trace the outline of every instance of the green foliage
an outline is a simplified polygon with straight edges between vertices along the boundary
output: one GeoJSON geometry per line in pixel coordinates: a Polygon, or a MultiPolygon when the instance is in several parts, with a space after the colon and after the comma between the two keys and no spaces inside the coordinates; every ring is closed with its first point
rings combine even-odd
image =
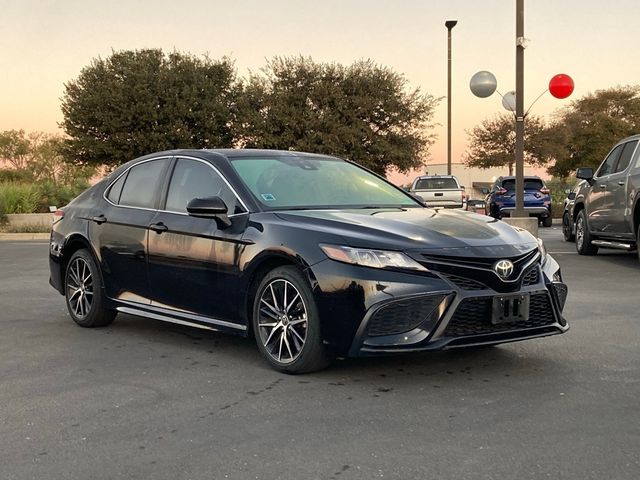
{"type": "MultiPolygon", "coordinates": [[[[468,133],[470,140],[469,150],[466,155],[465,163],[470,166],[483,168],[502,167],[507,167],[512,176],[515,159],[515,120],[513,115],[505,113],[485,120],[468,133]]],[[[531,165],[545,165],[551,160],[553,151],[550,142],[550,134],[545,127],[543,120],[533,115],[528,115],[525,123],[524,152],[524,161],[531,165]]]]}
{"type": "Polygon", "coordinates": [[[0,183],[13,182],[22,182],[24,183],[33,181],[33,176],[31,171],[24,169],[0,169],[0,183]]]}
{"type": "Polygon", "coordinates": [[[144,50],[115,52],[106,59],[98,58],[82,70],[78,78],[66,84],[62,101],[63,127],[69,137],[65,145],[65,156],[82,164],[103,165],[117,165],[150,152],[179,148],[233,147],[232,112],[235,102],[235,70],[232,62],[227,58],[217,61],[176,52],[166,55],[159,49],[144,50]]]}
{"type": "Polygon", "coordinates": [[[0,132],[0,159],[4,159],[8,161],[17,169],[25,168],[28,154],[29,152],[29,141],[25,134],[24,130],[11,130],[0,132]]]}
{"type": "Polygon", "coordinates": [[[403,76],[370,61],[360,61],[346,67],[335,63],[328,64],[316,63],[309,58],[296,57],[292,58],[276,58],[267,64],[261,75],[252,75],[246,83],[238,100],[239,116],[235,130],[240,144],[247,147],[307,151],[347,157],[383,175],[392,165],[403,171],[422,165],[421,157],[434,140],[428,132],[437,100],[417,90],[407,91],[407,81],[403,76]]]}
{"type": "Polygon", "coordinates": [[[32,184],[28,184],[9,182],[0,184],[0,214],[8,214],[33,213],[37,211],[40,197],[40,193],[37,187],[32,184]]]}
{"type": "Polygon", "coordinates": [[[600,90],[583,97],[571,103],[570,107],[560,112],[549,129],[555,138],[553,155],[557,160],[549,170],[553,175],[564,177],[574,172],[579,167],[598,167],[614,144],[623,138],[640,132],[640,86],[626,86],[600,90]]]}

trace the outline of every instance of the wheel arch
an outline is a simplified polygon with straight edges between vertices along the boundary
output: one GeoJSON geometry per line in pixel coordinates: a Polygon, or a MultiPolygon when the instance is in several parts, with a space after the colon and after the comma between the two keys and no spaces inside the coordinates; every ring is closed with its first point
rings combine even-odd
{"type": "Polygon", "coordinates": [[[253,304],[259,283],[266,273],[276,268],[284,266],[295,266],[305,273],[313,287],[313,281],[312,274],[309,268],[309,264],[300,257],[283,251],[272,251],[266,252],[254,259],[245,271],[246,279],[246,287],[242,309],[242,311],[247,329],[247,336],[253,336],[252,316],[253,304]]]}
{"type": "Polygon", "coordinates": [[[71,235],[66,240],[62,252],[63,252],[60,271],[61,279],[61,285],[65,287],[65,277],[68,263],[72,256],[79,250],[84,249],[88,250],[98,267],[98,270],[100,274],[100,279],[103,286],[105,281],[102,277],[102,272],[98,258],[91,244],[87,238],[80,234],[76,233],[71,235]]]}

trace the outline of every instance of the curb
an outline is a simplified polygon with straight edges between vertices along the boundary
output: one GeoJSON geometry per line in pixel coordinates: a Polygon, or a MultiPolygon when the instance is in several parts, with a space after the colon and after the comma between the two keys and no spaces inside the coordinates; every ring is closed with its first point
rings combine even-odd
{"type": "Polygon", "coordinates": [[[21,241],[44,240],[49,240],[51,234],[47,233],[0,233],[0,241],[21,241]]]}

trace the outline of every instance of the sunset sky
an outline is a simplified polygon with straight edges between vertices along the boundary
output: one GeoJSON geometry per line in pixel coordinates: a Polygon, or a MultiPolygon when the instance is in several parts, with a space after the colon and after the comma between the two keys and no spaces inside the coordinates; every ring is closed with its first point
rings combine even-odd
{"type": "MultiPolygon", "coordinates": [[[[468,89],[469,78],[478,70],[491,70],[498,78],[498,89],[504,93],[515,87],[515,0],[395,0],[322,0],[318,1],[288,0],[180,1],[0,0],[0,130],[15,129],[56,131],[61,120],[60,103],[64,83],[76,77],[94,56],[107,56],[113,50],[157,47],[219,57],[227,54],[235,59],[240,76],[263,67],[265,60],[277,55],[306,55],[317,61],[335,61],[347,64],[366,57],[404,74],[411,85],[440,98],[446,96],[446,19],[459,20],[453,31],[453,160],[457,161],[466,153],[467,131],[485,118],[503,111],[499,96],[478,100],[468,89]]],[[[591,0],[529,0],[525,2],[525,36],[531,40],[525,54],[525,106],[531,103],[547,86],[549,80],[555,73],[567,73],[575,79],[574,99],[592,91],[618,85],[639,84],[640,8],[639,0],[615,0],[607,2],[591,0]]],[[[431,162],[446,162],[446,99],[442,100],[435,114],[437,141],[431,150],[431,162]]],[[[532,113],[548,116],[568,101],[557,100],[547,94],[534,107],[532,113]]]]}

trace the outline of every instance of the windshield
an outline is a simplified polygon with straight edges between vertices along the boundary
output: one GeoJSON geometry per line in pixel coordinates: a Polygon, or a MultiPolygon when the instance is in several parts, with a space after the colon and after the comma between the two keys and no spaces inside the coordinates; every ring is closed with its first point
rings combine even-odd
{"type": "Polygon", "coordinates": [[[415,190],[431,190],[454,189],[459,189],[458,185],[455,179],[449,177],[447,178],[421,178],[416,181],[415,190]]]}
{"type": "Polygon", "coordinates": [[[267,209],[344,208],[415,207],[419,206],[412,198],[390,184],[374,175],[350,163],[337,159],[318,157],[301,157],[293,155],[273,158],[230,158],[233,167],[258,201],[267,209]]]}

